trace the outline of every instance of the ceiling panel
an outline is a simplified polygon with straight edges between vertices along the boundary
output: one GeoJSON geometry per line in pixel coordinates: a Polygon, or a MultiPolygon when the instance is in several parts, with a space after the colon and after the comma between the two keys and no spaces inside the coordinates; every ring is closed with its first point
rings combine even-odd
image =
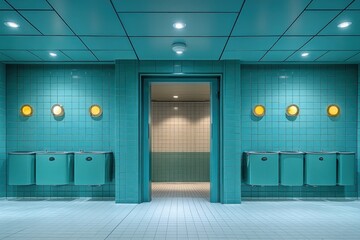
{"type": "Polygon", "coordinates": [[[192,83],[188,84],[178,83],[160,83],[158,84],[151,84],[151,100],[154,101],[180,102],[185,101],[210,101],[210,83],[192,83]],[[174,94],[179,97],[177,99],[173,98],[174,94]]]}
{"type": "Polygon", "coordinates": [[[360,0],[355,0],[355,3],[354,1],[348,9],[353,9],[360,10],[360,0]]]}
{"type": "Polygon", "coordinates": [[[335,62],[340,61],[344,61],[356,55],[359,51],[330,51],[328,52],[316,60],[317,61],[331,61],[335,62]]]}
{"type": "Polygon", "coordinates": [[[359,63],[360,61],[360,53],[358,53],[358,54],[352,57],[345,62],[352,62],[359,63]]]}
{"type": "Polygon", "coordinates": [[[82,50],[86,49],[86,48],[77,37],[67,36],[2,36],[0,39],[1,42],[0,49],[19,50],[72,50],[70,49],[78,50],[82,50]]]}
{"type": "Polygon", "coordinates": [[[84,1],[64,0],[61,1],[57,0],[48,0],[55,9],[62,17],[65,21],[71,28],[75,32],[79,35],[112,35],[125,36],[125,33],[122,27],[115,11],[112,6],[110,1],[98,0],[88,0],[84,1]]]}
{"type": "Polygon", "coordinates": [[[305,11],[294,23],[291,27],[287,30],[285,35],[314,35],[316,34],[332,20],[340,11],[305,11]]]}
{"type": "Polygon", "coordinates": [[[295,51],[270,51],[260,60],[263,61],[283,61],[291,55],[295,51]]]}
{"type": "Polygon", "coordinates": [[[136,59],[136,56],[133,51],[93,51],[93,52],[97,58],[101,61],[113,61],[117,59],[136,59]]]}
{"type": "Polygon", "coordinates": [[[39,35],[40,33],[32,26],[19,14],[15,11],[1,11],[0,18],[0,35],[14,35],[39,35]],[[15,22],[21,26],[18,28],[11,28],[4,25],[3,23],[8,21],[15,22]]]}
{"type": "Polygon", "coordinates": [[[19,9],[25,9],[40,10],[46,10],[44,9],[50,10],[52,9],[50,5],[45,1],[47,0],[7,0],[14,8],[19,9]]]}
{"type": "Polygon", "coordinates": [[[55,61],[70,61],[72,60],[61,52],[59,51],[50,51],[57,54],[56,58],[49,55],[49,51],[30,51],[34,54],[40,58],[44,61],[50,61],[48,62],[55,61]]]}
{"type": "Polygon", "coordinates": [[[228,51],[252,50],[269,50],[274,43],[275,43],[278,38],[279,37],[231,37],[229,40],[225,50],[228,51]]]}
{"type": "Polygon", "coordinates": [[[89,51],[84,50],[80,51],[76,51],[75,50],[71,51],[63,51],[63,53],[67,55],[69,57],[74,61],[97,61],[96,57],[89,51]]]}
{"type": "Polygon", "coordinates": [[[28,51],[24,51],[8,50],[1,50],[1,53],[11,58],[16,61],[41,61],[41,59],[35,55],[28,51]]]}
{"type": "Polygon", "coordinates": [[[206,2],[203,0],[183,0],[179,1],[159,0],[131,0],[127,1],[121,0],[112,0],[117,11],[120,12],[235,12],[239,11],[242,5],[243,0],[228,0],[224,1],[212,0],[206,0],[206,2]]]}
{"type": "Polygon", "coordinates": [[[20,11],[20,13],[38,29],[45,35],[74,35],[72,31],[69,28],[57,14],[53,11],[20,11]],[[46,19],[46,21],[43,20],[46,19]]]}
{"type": "Polygon", "coordinates": [[[249,61],[259,61],[266,52],[267,51],[224,51],[221,60],[232,60],[249,61]]]}
{"type": "Polygon", "coordinates": [[[279,35],[283,34],[290,25],[299,15],[305,8],[310,1],[311,0],[273,0],[269,1],[257,0],[250,1],[246,1],[236,24],[233,32],[232,36],[251,35],[279,35]]]}
{"type": "Polygon", "coordinates": [[[315,37],[308,43],[301,49],[303,50],[360,50],[360,36],[345,36],[347,37],[341,36],[319,36],[315,37]]]}
{"type": "Polygon", "coordinates": [[[272,49],[273,50],[297,50],[305,44],[305,43],[311,39],[311,37],[306,37],[288,36],[284,36],[278,41],[272,49]]]}
{"type": "Polygon", "coordinates": [[[127,37],[81,37],[82,40],[90,50],[114,50],[131,51],[133,50],[129,41],[127,37]]]}
{"type": "Polygon", "coordinates": [[[188,13],[121,13],[119,15],[129,36],[228,36],[231,30],[237,15],[234,13],[195,13],[190,14],[188,13]],[[180,30],[174,29],[172,24],[179,21],[186,23],[186,28],[180,30]]]}
{"type": "Polygon", "coordinates": [[[309,5],[308,9],[343,9],[350,4],[352,0],[313,0],[311,4],[309,5]]]}
{"type": "Polygon", "coordinates": [[[360,35],[360,11],[345,11],[342,13],[321,32],[320,35],[360,35]],[[348,21],[352,22],[352,26],[351,24],[348,28],[344,28],[342,29],[337,27],[337,25],[343,22],[348,21]]]}
{"type": "Polygon", "coordinates": [[[15,61],[9,57],[5,55],[0,52],[0,61],[5,61],[3,62],[8,61],[15,61]]]}
{"type": "Polygon", "coordinates": [[[11,10],[12,9],[11,6],[8,5],[5,1],[1,0],[0,1],[0,10],[6,9],[7,10],[11,10]]]}
{"type": "Polygon", "coordinates": [[[289,58],[286,61],[306,62],[309,62],[314,61],[321,56],[327,52],[325,51],[306,51],[310,54],[308,56],[304,57],[301,56],[301,54],[305,51],[298,51],[295,53],[289,58]]]}
{"type": "Polygon", "coordinates": [[[185,37],[180,38],[168,37],[156,37],[151,38],[141,37],[135,37],[130,39],[131,40],[140,59],[141,60],[218,60],[226,42],[227,38],[223,37],[206,37],[201,38],[185,37]],[[177,55],[173,52],[171,47],[174,42],[184,42],[187,46],[187,48],[183,55],[177,55]]]}

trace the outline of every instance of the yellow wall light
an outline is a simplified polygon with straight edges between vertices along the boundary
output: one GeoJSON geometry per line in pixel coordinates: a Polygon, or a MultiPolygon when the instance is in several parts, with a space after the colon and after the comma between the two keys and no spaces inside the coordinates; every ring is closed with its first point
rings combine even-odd
{"type": "Polygon", "coordinates": [[[291,116],[292,117],[297,116],[299,115],[299,111],[300,111],[298,106],[294,104],[289,105],[286,109],[286,114],[287,116],[291,116]]]}
{"type": "Polygon", "coordinates": [[[33,112],[33,108],[28,104],[24,104],[26,105],[22,105],[20,109],[20,111],[21,115],[25,117],[29,117],[32,116],[33,112]]]}
{"type": "Polygon", "coordinates": [[[335,105],[336,104],[333,104],[329,105],[327,109],[327,113],[329,117],[335,117],[339,115],[340,114],[340,110],[339,106],[335,105]]]}
{"type": "Polygon", "coordinates": [[[62,106],[59,104],[54,104],[51,109],[52,114],[56,117],[60,117],[64,115],[65,112],[63,106],[62,106]]]}
{"type": "Polygon", "coordinates": [[[253,112],[254,116],[259,117],[263,117],[265,114],[266,110],[264,106],[262,105],[257,105],[253,108],[253,112]]]}
{"type": "Polygon", "coordinates": [[[100,117],[102,114],[102,109],[99,105],[95,104],[91,106],[90,105],[89,112],[92,118],[93,117],[100,117]]]}

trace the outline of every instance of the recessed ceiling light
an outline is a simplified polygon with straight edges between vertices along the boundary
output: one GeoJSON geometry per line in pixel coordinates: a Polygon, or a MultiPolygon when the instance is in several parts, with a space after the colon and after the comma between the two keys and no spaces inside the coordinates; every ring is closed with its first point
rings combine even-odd
{"type": "Polygon", "coordinates": [[[310,54],[307,52],[305,52],[301,54],[302,57],[306,57],[310,54]]]}
{"type": "Polygon", "coordinates": [[[173,25],[174,28],[177,29],[182,29],[186,27],[186,24],[181,22],[175,22],[173,25]]]}
{"type": "Polygon", "coordinates": [[[353,22],[349,22],[345,21],[347,22],[343,22],[337,25],[338,28],[345,28],[349,27],[352,23],[353,22]]]}
{"type": "Polygon", "coordinates": [[[172,45],[172,49],[176,54],[180,55],[183,54],[183,53],[186,49],[186,44],[184,43],[175,43],[172,45]]]}
{"type": "Polygon", "coordinates": [[[176,95],[173,96],[174,99],[178,99],[178,96],[176,95]]]}
{"type": "Polygon", "coordinates": [[[48,54],[52,57],[56,57],[58,55],[56,53],[52,52],[51,52],[48,54]]]}
{"type": "Polygon", "coordinates": [[[177,110],[178,110],[178,107],[175,107],[172,109],[177,110]]]}
{"type": "Polygon", "coordinates": [[[20,25],[14,22],[8,21],[3,23],[5,24],[4,25],[8,27],[15,28],[19,28],[20,26],[20,25]]]}

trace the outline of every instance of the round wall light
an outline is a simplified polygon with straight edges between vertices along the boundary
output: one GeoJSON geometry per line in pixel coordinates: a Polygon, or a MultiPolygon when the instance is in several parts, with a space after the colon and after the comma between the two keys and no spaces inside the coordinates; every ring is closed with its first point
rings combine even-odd
{"type": "Polygon", "coordinates": [[[295,117],[293,116],[298,116],[299,112],[299,107],[297,106],[298,105],[293,104],[289,105],[286,109],[286,115],[288,116],[295,117]]]}
{"type": "Polygon", "coordinates": [[[20,109],[20,111],[21,115],[25,117],[29,117],[32,116],[33,112],[33,108],[30,105],[26,104],[24,105],[22,105],[20,109]]]}
{"type": "Polygon", "coordinates": [[[329,105],[327,109],[327,113],[329,117],[335,117],[339,115],[340,114],[340,110],[339,106],[335,105],[336,104],[333,104],[329,105]]]}
{"type": "Polygon", "coordinates": [[[264,106],[262,105],[257,105],[253,108],[253,112],[254,116],[259,117],[263,117],[265,114],[266,110],[264,106]]]}
{"type": "Polygon", "coordinates": [[[51,109],[52,114],[56,117],[60,117],[64,115],[65,112],[64,111],[63,105],[62,107],[60,104],[54,104],[51,109]]]}
{"type": "Polygon", "coordinates": [[[91,117],[100,117],[102,114],[102,109],[99,105],[95,104],[91,106],[90,105],[89,112],[91,117]]]}

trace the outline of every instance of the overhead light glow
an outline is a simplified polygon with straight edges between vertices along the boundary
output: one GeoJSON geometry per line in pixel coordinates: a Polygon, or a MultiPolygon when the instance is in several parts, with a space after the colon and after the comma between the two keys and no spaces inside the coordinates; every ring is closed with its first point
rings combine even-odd
{"type": "Polygon", "coordinates": [[[301,54],[302,57],[306,57],[310,54],[307,52],[305,52],[301,54]]]}
{"type": "Polygon", "coordinates": [[[51,52],[48,54],[52,57],[56,57],[58,55],[56,53],[52,52],[51,52]]]}
{"type": "Polygon", "coordinates": [[[339,24],[336,26],[339,28],[345,28],[349,27],[352,23],[353,22],[343,22],[339,24]]]}
{"type": "Polygon", "coordinates": [[[183,54],[186,49],[186,44],[181,42],[176,42],[178,43],[174,43],[172,46],[172,49],[175,53],[179,55],[183,54]]]}
{"type": "Polygon", "coordinates": [[[181,22],[175,22],[173,25],[174,28],[177,29],[182,29],[186,27],[186,24],[181,22]]]}
{"type": "Polygon", "coordinates": [[[178,110],[178,107],[175,107],[172,109],[177,110],[178,110]]]}
{"type": "Polygon", "coordinates": [[[174,99],[178,99],[178,96],[176,95],[173,96],[174,99]]]}
{"type": "Polygon", "coordinates": [[[19,28],[20,26],[20,25],[14,22],[8,21],[3,23],[5,24],[4,25],[8,27],[15,28],[19,28]]]}

